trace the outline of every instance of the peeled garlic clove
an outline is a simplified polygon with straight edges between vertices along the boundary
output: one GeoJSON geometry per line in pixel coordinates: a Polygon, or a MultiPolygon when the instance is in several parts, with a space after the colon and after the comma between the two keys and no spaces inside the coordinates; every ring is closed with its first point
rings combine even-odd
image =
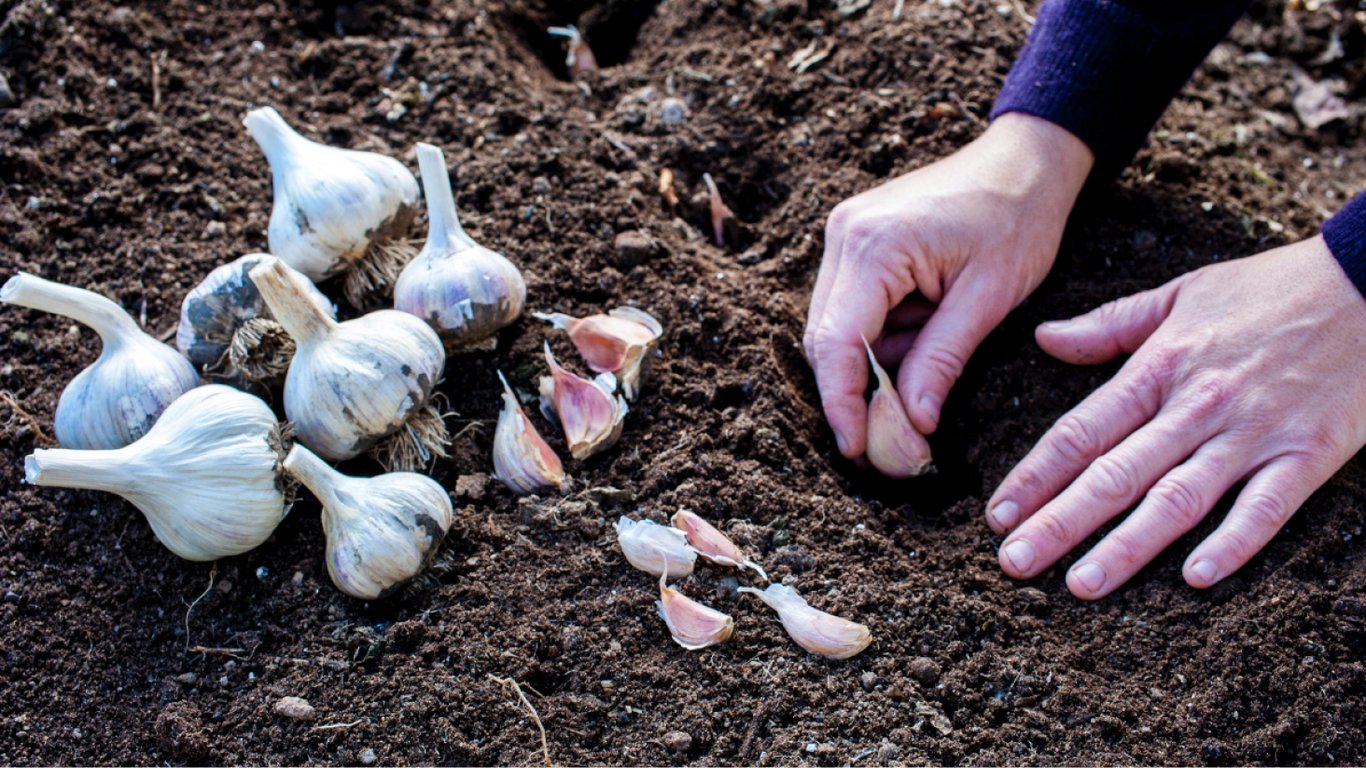
{"type": "Polygon", "coordinates": [[[799,646],[812,653],[836,660],[850,658],[865,649],[872,641],[871,633],[867,626],[838,617],[811,607],[793,588],[775,582],[763,590],[742,586],[737,590],[754,594],[776,611],[786,631],[799,646]]]}
{"type": "Polygon", "coordinates": [[[870,463],[885,476],[899,479],[923,474],[931,468],[930,446],[910,421],[899,396],[886,372],[878,363],[865,337],[864,343],[872,370],[878,383],[869,403],[866,454],[870,463]]]}
{"type": "Polygon", "coordinates": [[[517,319],[525,305],[526,285],[520,271],[504,256],[480,245],[467,235],[460,224],[443,153],[433,145],[419,143],[417,153],[427,202],[430,225],[428,239],[420,252],[402,271],[394,288],[395,308],[427,321],[451,349],[495,345],[494,333],[517,319]]]}
{"type": "MultiPolygon", "coordinates": [[[[272,318],[256,286],[248,277],[250,270],[272,256],[262,253],[252,253],[213,269],[183,300],[175,346],[198,367],[231,378],[241,377],[249,382],[274,382],[283,378],[294,353],[295,343],[272,318]]],[[[309,282],[308,296],[318,307],[334,318],[337,311],[330,301],[309,282]]]]}
{"type": "Polygon", "coordinates": [[[546,30],[550,35],[567,38],[566,66],[568,67],[571,77],[578,74],[595,71],[598,67],[594,54],[577,28],[573,24],[563,27],[550,27],[546,30]]]}
{"type": "Polygon", "coordinates": [[[633,307],[620,307],[606,314],[597,314],[579,318],[560,313],[532,313],[536,317],[566,331],[589,367],[597,373],[611,372],[616,376],[627,399],[633,402],[638,395],[640,382],[648,367],[649,355],[663,332],[662,326],[649,314],[633,307]]]}
{"type": "Polygon", "coordinates": [[[764,581],[768,581],[768,577],[760,565],[746,558],[742,550],[718,529],[690,510],[681,509],[671,517],[671,522],[674,527],[683,531],[689,544],[702,556],[711,562],[726,566],[740,568],[748,568],[756,572],[764,581]]]}
{"type": "Polygon", "coordinates": [[[49,281],[21,271],[0,287],[0,301],[68,317],[98,332],[103,345],[99,358],[70,381],[61,394],[54,417],[54,430],[60,446],[77,449],[111,449],[123,447],[142,437],[172,402],[200,383],[193,365],[173,348],[147,335],[123,309],[106,297],[87,290],[49,281]]]}
{"type": "Polygon", "coordinates": [[[503,406],[495,432],[493,454],[496,477],[512,490],[520,494],[533,493],[544,488],[555,487],[562,491],[568,490],[571,481],[564,471],[561,460],[530,423],[503,374],[499,371],[498,376],[504,387],[503,406]]]}
{"type": "Polygon", "coordinates": [[[445,354],[441,341],[428,325],[409,314],[383,309],[339,324],[310,299],[305,278],[276,259],[266,260],[248,272],[277,321],[296,342],[297,349],[289,367],[284,386],[284,408],[300,442],[331,461],[349,459],[375,447],[391,435],[395,436],[388,446],[400,449],[380,456],[387,469],[410,469],[428,464],[432,455],[443,456],[449,439],[439,414],[429,407],[429,398],[444,368],[445,354]]]}
{"type": "Polygon", "coordinates": [[[708,190],[711,218],[716,246],[725,246],[724,232],[726,219],[734,219],[734,214],[721,199],[719,191],[715,182],[709,173],[703,173],[703,180],[708,190]]]}
{"type": "Polygon", "coordinates": [[[667,585],[666,576],[660,575],[660,600],[656,603],[659,613],[676,643],[688,650],[697,650],[723,642],[733,634],[734,622],[730,616],[695,601],[667,585]]]}
{"type": "Polygon", "coordinates": [[[223,385],[206,385],[187,392],[172,403],[142,439],[115,450],[36,450],[25,462],[26,482],[40,486],[100,490],[124,497],[142,511],[158,540],[178,556],[192,561],[207,561],[247,552],[266,540],[288,512],[278,470],[284,452],[280,426],[270,408],[257,397],[223,385]]]}
{"type": "Polygon", "coordinates": [[[656,576],[666,575],[672,579],[692,574],[697,554],[688,544],[683,531],[646,520],[634,521],[624,516],[616,524],[618,543],[630,564],[636,568],[656,576]]]}
{"type": "Polygon", "coordinates": [[[419,574],[429,563],[453,521],[453,508],[448,494],[438,483],[425,475],[409,472],[390,472],[370,478],[354,477],[341,474],[303,446],[295,445],[284,460],[283,469],[310,490],[322,505],[322,522],[326,540],[326,564],[333,583],[346,594],[367,600],[385,597],[419,574]]]}
{"type": "Polygon", "coordinates": [[[368,295],[389,286],[410,254],[394,247],[396,239],[406,235],[419,196],[417,180],[399,160],[375,153],[335,148],[306,139],[291,128],[273,107],[262,107],[249,112],[242,122],[265,154],[271,168],[274,202],[267,233],[271,253],[316,282],[337,274],[347,273],[345,292],[352,305],[363,306],[368,295]]]}
{"type": "Polygon", "coordinates": [[[547,342],[545,346],[545,356],[552,375],[541,378],[540,389],[542,411],[550,418],[557,416],[562,426],[572,457],[580,460],[611,447],[620,437],[628,407],[624,398],[614,395],[615,379],[609,372],[590,382],[562,368],[555,359],[547,342]]]}

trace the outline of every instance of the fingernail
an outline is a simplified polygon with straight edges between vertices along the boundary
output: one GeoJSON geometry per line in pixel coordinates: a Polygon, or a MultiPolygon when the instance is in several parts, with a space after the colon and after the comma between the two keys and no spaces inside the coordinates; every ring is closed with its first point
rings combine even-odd
{"type": "Polygon", "coordinates": [[[1210,585],[1217,581],[1218,573],[1217,567],[1212,561],[1205,559],[1201,559],[1192,564],[1191,568],[1191,572],[1200,583],[1206,585],[1210,585]]]}
{"type": "Polygon", "coordinates": [[[1088,591],[1094,593],[1100,591],[1106,583],[1106,573],[1102,566],[1094,562],[1088,562],[1074,568],[1072,572],[1077,581],[1088,591]]]}
{"type": "Polygon", "coordinates": [[[942,402],[938,397],[930,393],[927,393],[922,395],[919,401],[919,407],[936,425],[939,419],[942,402]]]}
{"type": "Polygon", "coordinates": [[[1036,558],[1034,547],[1027,540],[1021,539],[1008,544],[1003,550],[1007,558],[1018,572],[1024,573],[1029,571],[1036,558]]]}
{"type": "Polygon", "coordinates": [[[1056,320],[1042,323],[1040,327],[1044,330],[1056,332],[1064,329],[1068,325],[1069,321],[1063,320],[1056,320]]]}
{"type": "Polygon", "coordinates": [[[1007,500],[999,503],[989,510],[989,514],[993,521],[1003,529],[1008,530],[1014,526],[1018,520],[1019,516],[1019,507],[1014,501],[1007,500]]]}

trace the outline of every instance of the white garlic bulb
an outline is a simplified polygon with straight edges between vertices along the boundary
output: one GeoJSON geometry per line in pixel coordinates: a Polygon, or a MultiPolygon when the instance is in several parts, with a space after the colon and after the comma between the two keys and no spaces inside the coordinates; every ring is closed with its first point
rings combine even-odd
{"type": "Polygon", "coordinates": [[[280,426],[270,408],[257,397],[223,385],[208,385],[192,389],[171,404],[144,437],[127,446],[112,450],[37,449],[25,462],[26,482],[41,486],[101,490],[122,496],[142,511],[158,539],[176,555],[191,561],[208,561],[249,551],[268,539],[288,510],[278,467],[284,452],[280,426]]]}
{"type": "Polygon", "coordinates": [[[418,143],[417,153],[427,205],[430,228],[428,238],[421,251],[401,272],[394,289],[394,308],[425,320],[440,334],[449,348],[484,347],[491,348],[496,345],[495,333],[518,318],[526,302],[526,285],[520,271],[504,256],[478,244],[464,231],[459,221],[444,156],[440,149],[430,144],[418,143]]]}
{"type": "Polygon", "coordinates": [[[671,579],[689,575],[693,571],[697,553],[687,542],[685,534],[679,529],[661,525],[649,520],[634,521],[622,515],[616,525],[619,545],[628,561],[633,567],[656,576],[667,574],[671,579]]]}
{"type": "Polygon", "coordinates": [[[811,606],[793,588],[775,582],[762,591],[748,586],[738,588],[737,592],[754,594],[778,613],[781,622],[791,638],[800,646],[811,653],[838,660],[850,658],[865,649],[873,641],[869,627],[819,610],[811,606]]]}
{"type": "Polygon", "coordinates": [[[315,281],[346,272],[345,295],[354,306],[364,306],[368,296],[389,286],[411,253],[393,242],[407,234],[419,195],[416,178],[399,160],[375,153],[335,148],[305,138],[290,127],[275,109],[263,106],[248,113],[242,122],[267,157],[272,173],[273,207],[267,233],[271,253],[315,281]]]}
{"type": "Polygon", "coordinates": [[[429,398],[444,368],[445,354],[441,341],[428,325],[408,314],[384,309],[339,324],[308,298],[307,280],[277,259],[269,259],[248,273],[278,322],[296,342],[297,349],[286,376],[283,406],[300,442],[330,460],[343,460],[377,448],[382,452],[377,456],[388,469],[411,469],[428,464],[433,455],[444,456],[448,439],[442,418],[429,405],[429,398]]]}
{"type": "Polygon", "coordinates": [[[868,460],[878,471],[891,478],[906,478],[923,474],[931,470],[931,455],[928,443],[911,422],[889,376],[877,361],[866,338],[863,340],[872,371],[878,383],[868,405],[868,412],[866,454],[868,460]]]}
{"type": "Polygon", "coordinates": [[[123,309],[106,297],[87,290],[49,281],[21,271],[0,287],[0,301],[68,317],[97,331],[104,347],[96,361],[73,378],[62,392],[54,417],[54,430],[60,446],[77,449],[110,449],[124,447],[143,436],[172,402],[200,383],[195,367],[173,348],[147,335],[123,309]]]}
{"type": "Polygon", "coordinates": [[[733,635],[734,623],[730,616],[693,600],[667,584],[666,576],[660,575],[660,598],[655,604],[674,641],[687,650],[699,650],[725,641],[733,635]]]}
{"type": "Polygon", "coordinates": [[[594,314],[580,319],[560,313],[532,313],[535,317],[566,331],[589,367],[596,373],[611,373],[615,375],[627,400],[634,401],[638,395],[641,380],[648,369],[649,355],[663,332],[661,324],[648,313],[632,307],[619,307],[606,314],[594,314]]]}
{"type": "Polygon", "coordinates": [[[545,488],[555,487],[562,491],[568,490],[571,483],[558,456],[531,424],[503,374],[500,370],[498,375],[504,389],[503,403],[494,437],[493,455],[496,477],[512,490],[520,494],[529,494],[545,488]]]}
{"type": "Polygon", "coordinates": [[[350,477],[335,470],[303,446],[295,445],[284,461],[283,469],[307,487],[322,504],[322,522],[326,539],[326,564],[334,585],[350,596],[368,600],[387,596],[420,573],[430,561],[453,521],[453,507],[449,496],[438,483],[425,475],[409,472],[391,472],[371,478],[350,477]]]}
{"type": "MultiPolygon", "coordinates": [[[[252,253],[215,268],[187,294],[182,304],[176,339],[176,347],[199,368],[227,379],[242,378],[249,382],[275,382],[284,377],[295,348],[294,342],[271,316],[256,286],[248,277],[250,270],[265,260],[272,258],[270,254],[252,253]]],[[[332,317],[336,316],[336,307],[309,282],[307,292],[311,301],[332,317]]]]}
{"type": "Polygon", "coordinates": [[[746,557],[742,550],[723,533],[691,510],[681,509],[671,517],[671,524],[685,533],[688,543],[704,558],[719,565],[752,570],[764,581],[769,581],[766,573],[759,564],[746,557]]]}
{"type": "Polygon", "coordinates": [[[612,373],[605,373],[591,381],[578,376],[560,366],[554,357],[547,342],[544,346],[544,352],[551,375],[540,379],[541,410],[548,421],[558,418],[573,458],[583,460],[614,445],[621,436],[628,407],[624,398],[613,394],[616,389],[616,381],[612,373]]]}

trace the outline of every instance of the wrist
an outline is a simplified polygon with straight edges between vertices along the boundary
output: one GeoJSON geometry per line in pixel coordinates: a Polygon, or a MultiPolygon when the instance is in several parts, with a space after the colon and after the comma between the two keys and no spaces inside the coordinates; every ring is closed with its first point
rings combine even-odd
{"type": "Polygon", "coordinates": [[[976,142],[991,158],[990,162],[1002,181],[1021,198],[1046,203],[1064,218],[1069,214],[1095,162],[1094,155],[1087,145],[1069,131],[1047,120],[1023,113],[1012,112],[998,116],[976,142]]]}

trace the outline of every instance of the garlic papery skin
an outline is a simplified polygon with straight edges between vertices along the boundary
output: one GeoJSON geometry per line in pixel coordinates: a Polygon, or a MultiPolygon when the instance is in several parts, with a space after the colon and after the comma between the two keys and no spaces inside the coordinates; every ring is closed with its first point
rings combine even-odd
{"type": "Polygon", "coordinates": [[[271,253],[316,282],[346,272],[346,297],[354,306],[364,306],[367,296],[389,287],[411,252],[404,254],[392,241],[407,235],[419,195],[417,180],[399,160],[375,153],[335,148],[305,138],[288,125],[273,107],[262,107],[249,112],[242,122],[265,154],[271,169],[274,201],[267,234],[271,253]]]}
{"type": "Polygon", "coordinates": [[[787,633],[801,647],[814,654],[837,660],[850,658],[865,649],[872,642],[872,634],[867,626],[838,617],[812,607],[793,588],[775,582],[762,591],[748,586],[738,588],[737,592],[754,594],[776,611],[787,633]]]}
{"type": "Polygon", "coordinates": [[[676,643],[688,650],[698,650],[723,642],[731,637],[734,629],[734,621],[730,616],[693,600],[667,585],[666,577],[661,574],[659,583],[660,589],[660,598],[656,603],[659,613],[676,643]]]}
{"type": "Polygon", "coordinates": [[[402,271],[395,286],[394,308],[428,321],[451,350],[471,347],[492,348],[496,346],[495,332],[516,320],[522,312],[526,298],[526,284],[520,271],[504,256],[478,244],[462,229],[456,209],[443,152],[433,145],[418,143],[417,153],[428,210],[429,236],[421,251],[402,271]]]}
{"type": "Polygon", "coordinates": [[[249,551],[266,540],[285,516],[288,507],[279,472],[284,442],[279,424],[268,406],[257,397],[223,385],[210,384],[191,390],[171,404],[143,438],[125,447],[112,450],[37,450],[25,459],[26,482],[40,486],[101,490],[122,496],[142,511],[158,540],[178,556],[193,561],[208,561],[249,551]]]}
{"type": "Polygon", "coordinates": [[[503,402],[494,437],[493,453],[495,476],[509,488],[519,494],[528,494],[552,487],[565,491],[569,489],[571,482],[558,456],[531,424],[503,374],[499,370],[498,375],[504,389],[503,402]]]}
{"type": "Polygon", "coordinates": [[[692,574],[697,554],[689,545],[682,531],[647,520],[635,521],[623,516],[616,524],[618,543],[631,566],[656,576],[666,575],[671,578],[679,578],[692,574]]]}
{"type": "Polygon", "coordinates": [[[544,348],[545,356],[552,375],[540,378],[541,408],[548,419],[558,417],[565,435],[571,455],[580,461],[611,447],[620,437],[628,407],[624,398],[614,395],[616,385],[614,375],[606,373],[591,381],[582,378],[566,370],[557,363],[547,341],[544,348]]]}
{"type": "Polygon", "coordinates": [[[410,469],[427,464],[432,455],[443,455],[448,440],[442,419],[428,407],[429,398],[444,368],[445,353],[439,337],[425,323],[405,313],[383,309],[340,324],[310,300],[305,279],[276,258],[254,267],[249,274],[277,321],[296,342],[297,348],[284,382],[284,408],[299,441],[329,460],[338,461],[356,456],[395,434],[396,445],[413,449],[381,459],[388,469],[410,469]]]}
{"type": "MultiPolygon", "coordinates": [[[[227,379],[241,378],[249,382],[273,383],[283,379],[295,349],[295,343],[271,316],[258,290],[249,277],[250,270],[271,257],[269,253],[251,253],[216,268],[187,294],[182,304],[176,339],[176,347],[199,368],[207,373],[227,379]]],[[[306,292],[313,303],[335,319],[336,307],[308,281],[306,292]]]]}
{"type": "Polygon", "coordinates": [[[663,332],[661,324],[648,313],[632,307],[620,307],[606,314],[597,314],[579,318],[560,313],[533,313],[534,317],[550,323],[555,327],[566,331],[589,367],[596,373],[611,373],[615,375],[628,402],[638,398],[641,381],[648,368],[649,356],[663,332]]]}
{"type": "Polygon", "coordinates": [[[868,404],[866,456],[871,464],[880,472],[888,477],[900,479],[923,474],[931,469],[931,452],[927,441],[912,424],[901,400],[889,376],[877,361],[866,338],[863,338],[871,369],[877,380],[877,386],[868,404]]]}
{"type": "Polygon", "coordinates": [[[284,460],[283,469],[309,489],[322,505],[322,523],[326,539],[326,564],[333,582],[343,593],[365,600],[386,597],[418,574],[428,565],[453,521],[453,508],[449,495],[438,483],[425,475],[409,472],[391,472],[368,479],[341,474],[303,446],[295,445],[284,460]]]}
{"type": "Polygon", "coordinates": [[[723,533],[692,511],[685,509],[681,509],[671,517],[671,524],[676,528],[683,531],[689,544],[703,557],[716,564],[739,568],[752,569],[763,581],[768,581],[767,575],[759,564],[745,557],[744,552],[723,533]]]}
{"type": "Polygon", "coordinates": [[[128,445],[144,435],[173,401],[200,383],[195,367],[180,352],[145,333],[124,310],[111,300],[95,292],[50,281],[22,271],[9,279],[0,289],[0,301],[68,317],[96,331],[103,344],[99,358],[70,381],[61,394],[54,416],[54,431],[60,446],[76,449],[113,449],[128,445]]]}

